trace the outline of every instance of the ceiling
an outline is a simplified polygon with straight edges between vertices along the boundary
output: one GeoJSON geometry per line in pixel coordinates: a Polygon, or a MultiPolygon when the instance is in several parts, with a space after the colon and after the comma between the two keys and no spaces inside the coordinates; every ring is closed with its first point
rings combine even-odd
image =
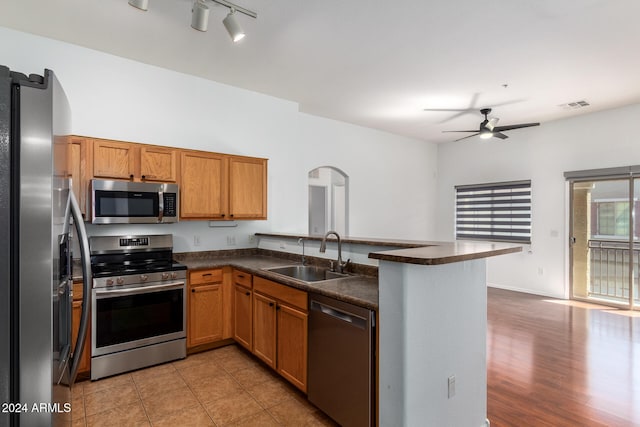
{"type": "MultiPolygon", "coordinates": [[[[126,0],[1,0],[0,25],[114,54],[119,56],[297,102],[302,112],[378,129],[431,142],[449,142],[466,134],[441,133],[447,129],[476,129],[482,119],[480,112],[467,113],[451,119],[455,112],[425,112],[425,108],[457,109],[495,107],[492,116],[501,118],[499,125],[527,122],[544,122],[640,102],[640,1],[632,0],[402,0],[384,2],[376,0],[234,0],[238,5],[258,12],[257,20],[239,14],[238,19],[248,35],[239,43],[233,45],[221,22],[229,9],[206,0],[211,10],[208,32],[199,32],[190,27],[192,0],[150,0],[147,13],[129,6],[126,0]],[[590,106],[569,110],[560,105],[585,100],[590,106]]],[[[513,138],[520,132],[535,132],[536,128],[507,132],[513,138]]]]}

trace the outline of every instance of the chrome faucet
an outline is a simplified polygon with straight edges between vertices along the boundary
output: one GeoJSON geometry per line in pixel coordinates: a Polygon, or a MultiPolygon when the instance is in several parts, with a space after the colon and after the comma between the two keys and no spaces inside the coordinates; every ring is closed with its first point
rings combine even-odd
{"type": "MultiPolygon", "coordinates": [[[[345,268],[351,260],[348,260],[345,262],[342,261],[341,252],[341,239],[339,235],[336,231],[328,231],[324,236],[321,243],[319,251],[322,253],[326,253],[326,241],[328,236],[332,234],[336,236],[337,240],[338,247],[337,270],[338,273],[343,273],[345,268]]],[[[337,271],[332,260],[331,265],[331,271],[337,271]]]]}
{"type": "Polygon", "coordinates": [[[305,263],[305,242],[304,238],[299,238],[298,241],[298,245],[302,244],[302,264],[304,267],[305,263]]]}

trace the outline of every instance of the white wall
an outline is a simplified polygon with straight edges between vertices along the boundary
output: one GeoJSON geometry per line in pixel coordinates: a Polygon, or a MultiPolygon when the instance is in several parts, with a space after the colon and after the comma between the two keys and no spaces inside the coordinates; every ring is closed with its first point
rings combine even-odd
{"type": "Polygon", "coordinates": [[[541,124],[537,127],[509,132],[510,138],[504,141],[496,140],[482,141],[473,139],[440,145],[438,152],[438,194],[437,219],[439,226],[436,238],[450,241],[454,235],[454,185],[527,179],[532,179],[532,244],[522,253],[488,259],[488,281],[493,286],[558,297],[568,296],[568,192],[563,173],[567,171],[602,168],[640,164],[640,138],[637,131],[640,114],[640,104],[622,108],[583,115],[574,118],[541,124]]]}
{"type": "Polygon", "coordinates": [[[306,233],[308,228],[307,207],[307,172],[320,165],[332,165],[346,172],[350,178],[350,232],[351,236],[412,239],[428,239],[434,232],[435,214],[437,146],[432,144],[301,113],[294,103],[140,63],[80,47],[0,27],[0,63],[20,72],[41,74],[44,68],[53,69],[64,88],[72,106],[74,134],[269,158],[268,212],[269,220],[241,222],[236,228],[209,228],[206,222],[183,222],[173,225],[139,226],[95,226],[89,228],[92,234],[112,234],[146,232],[173,233],[177,236],[175,251],[228,249],[227,236],[236,236],[236,247],[250,247],[248,236],[257,231],[306,233]],[[201,234],[201,246],[193,246],[193,234],[201,234]]]}

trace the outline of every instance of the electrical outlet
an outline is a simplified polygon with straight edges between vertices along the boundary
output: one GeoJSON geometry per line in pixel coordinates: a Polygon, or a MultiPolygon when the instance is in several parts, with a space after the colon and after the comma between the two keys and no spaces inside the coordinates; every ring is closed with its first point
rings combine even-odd
{"type": "Polygon", "coordinates": [[[235,236],[227,236],[227,244],[228,246],[232,246],[236,245],[236,243],[235,236]]]}
{"type": "Polygon", "coordinates": [[[201,242],[200,240],[200,236],[196,235],[194,235],[193,238],[193,242],[194,246],[200,246],[201,242]]]}
{"type": "Polygon", "coordinates": [[[248,238],[248,242],[251,243],[255,243],[257,239],[255,235],[256,234],[249,234],[248,238]]]}
{"type": "Polygon", "coordinates": [[[456,380],[455,375],[453,375],[448,377],[448,397],[449,399],[455,396],[456,380]]]}

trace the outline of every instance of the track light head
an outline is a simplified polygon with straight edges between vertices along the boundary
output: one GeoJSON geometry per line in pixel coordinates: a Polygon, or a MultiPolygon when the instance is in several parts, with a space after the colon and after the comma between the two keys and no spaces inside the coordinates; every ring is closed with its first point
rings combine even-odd
{"type": "Polygon", "coordinates": [[[192,19],[191,26],[195,29],[201,31],[207,31],[208,25],[209,13],[209,9],[203,0],[196,0],[193,5],[192,10],[192,19]]]}
{"type": "Polygon", "coordinates": [[[229,34],[233,42],[237,42],[244,38],[245,36],[244,30],[242,28],[235,18],[235,9],[231,8],[230,12],[223,21],[223,23],[229,34]]]}
{"type": "Polygon", "coordinates": [[[149,1],[147,0],[128,0],[128,4],[134,7],[143,11],[147,11],[148,9],[148,5],[149,1]]]}

